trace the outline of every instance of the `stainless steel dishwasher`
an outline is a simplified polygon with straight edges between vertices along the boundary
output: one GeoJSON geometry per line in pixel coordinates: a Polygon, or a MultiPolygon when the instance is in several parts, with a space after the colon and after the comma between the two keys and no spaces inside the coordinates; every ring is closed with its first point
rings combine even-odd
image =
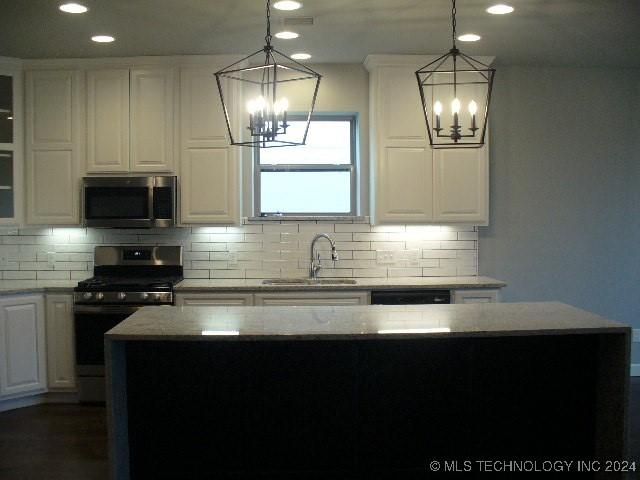
{"type": "Polygon", "coordinates": [[[371,305],[388,305],[421,304],[447,304],[451,303],[451,295],[449,290],[414,289],[416,290],[375,290],[371,292],[371,305]]]}

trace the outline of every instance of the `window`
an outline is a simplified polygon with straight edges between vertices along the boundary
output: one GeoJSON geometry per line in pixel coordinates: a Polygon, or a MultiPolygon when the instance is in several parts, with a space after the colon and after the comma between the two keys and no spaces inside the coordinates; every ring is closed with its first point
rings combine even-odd
{"type": "MultiPolygon", "coordinates": [[[[347,115],[335,115],[331,116],[313,116],[307,136],[306,145],[259,149],[255,148],[255,207],[256,215],[264,216],[269,215],[317,216],[328,215],[355,215],[356,195],[356,172],[355,168],[356,136],[356,117],[347,115]]],[[[299,134],[305,127],[305,119],[291,114],[288,131],[299,134]]]]}

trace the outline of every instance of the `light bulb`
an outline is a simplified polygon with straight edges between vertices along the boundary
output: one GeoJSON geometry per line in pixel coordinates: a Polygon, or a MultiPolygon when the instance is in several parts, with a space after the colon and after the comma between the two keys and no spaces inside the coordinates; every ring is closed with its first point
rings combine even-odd
{"type": "Polygon", "coordinates": [[[59,6],[60,10],[66,13],[78,14],[87,12],[88,8],[83,5],[76,3],[66,3],[59,6]]]}
{"type": "Polygon", "coordinates": [[[287,111],[289,104],[287,99],[283,97],[282,99],[278,100],[274,103],[274,113],[277,115],[287,111]]]}
{"type": "Polygon", "coordinates": [[[508,14],[514,11],[514,8],[508,5],[502,4],[498,4],[490,7],[486,9],[487,12],[491,14],[498,14],[496,15],[508,14]]]}
{"type": "Polygon", "coordinates": [[[438,116],[440,116],[443,110],[443,106],[441,102],[439,101],[435,101],[433,109],[434,109],[434,113],[438,116]]]}
{"type": "Polygon", "coordinates": [[[459,99],[455,97],[451,104],[452,113],[454,114],[458,114],[460,112],[461,104],[459,99]]]}
{"type": "Polygon", "coordinates": [[[258,110],[264,110],[266,106],[266,101],[263,96],[259,96],[255,101],[255,109],[258,110]]]}
{"type": "Polygon", "coordinates": [[[256,109],[255,101],[253,100],[249,100],[247,103],[247,110],[250,115],[252,115],[255,113],[256,109]]]}
{"type": "Polygon", "coordinates": [[[472,100],[469,104],[468,106],[469,112],[471,115],[475,115],[477,113],[477,109],[478,107],[476,102],[472,100]]]}
{"type": "Polygon", "coordinates": [[[91,37],[91,40],[98,43],[109,43],[114,42],[115,38],[113,36],[107,35],[96,35],[91,37]]]}

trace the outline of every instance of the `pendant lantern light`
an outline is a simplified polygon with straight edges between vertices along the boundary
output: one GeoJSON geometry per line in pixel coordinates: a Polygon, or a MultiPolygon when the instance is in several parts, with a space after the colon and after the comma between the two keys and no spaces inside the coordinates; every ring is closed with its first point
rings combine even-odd
{"type": "Polygon", "coordinates": [[[486,133],[488,114],[495,69],[459,51],[456,45],[456,0],[452,0],[452,47],[448,52],[417,71],[416,75],[430,142],[432,148],[477,148],[483,146],[486,133]]]}
{"type": "Polygon", "coordinates": [[[264,47],[239,61],[215,73],[231,145],[236,145],[263,148],[288,146],[305,144],[311,117],[315,106],[321,75],[302,64],[278,51],[272,46],[270,0],[266,1],[266,34],[264,47]],[[239,138],[235,135],[232,126],[234,118],[242,121],[246,133],[239,138]],[[227,103],[227,99],[234,99],[238,95],[246,100],[245,106],[239,108],[227,103]],[[298,122],[294,125],[289,123],[291,105],[295,108],[296,117],[305,118],[305,123],[298,122]]]}

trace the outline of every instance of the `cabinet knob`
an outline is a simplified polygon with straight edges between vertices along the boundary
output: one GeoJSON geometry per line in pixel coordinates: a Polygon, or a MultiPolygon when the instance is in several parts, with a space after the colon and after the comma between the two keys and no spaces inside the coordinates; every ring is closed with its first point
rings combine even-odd
{"type": "Polygon", "coordinates": [[[127,296],[126,293],[122,292],[119,292],[117,296],[118,299],[121,300],[125,300],[127,296]]]}

